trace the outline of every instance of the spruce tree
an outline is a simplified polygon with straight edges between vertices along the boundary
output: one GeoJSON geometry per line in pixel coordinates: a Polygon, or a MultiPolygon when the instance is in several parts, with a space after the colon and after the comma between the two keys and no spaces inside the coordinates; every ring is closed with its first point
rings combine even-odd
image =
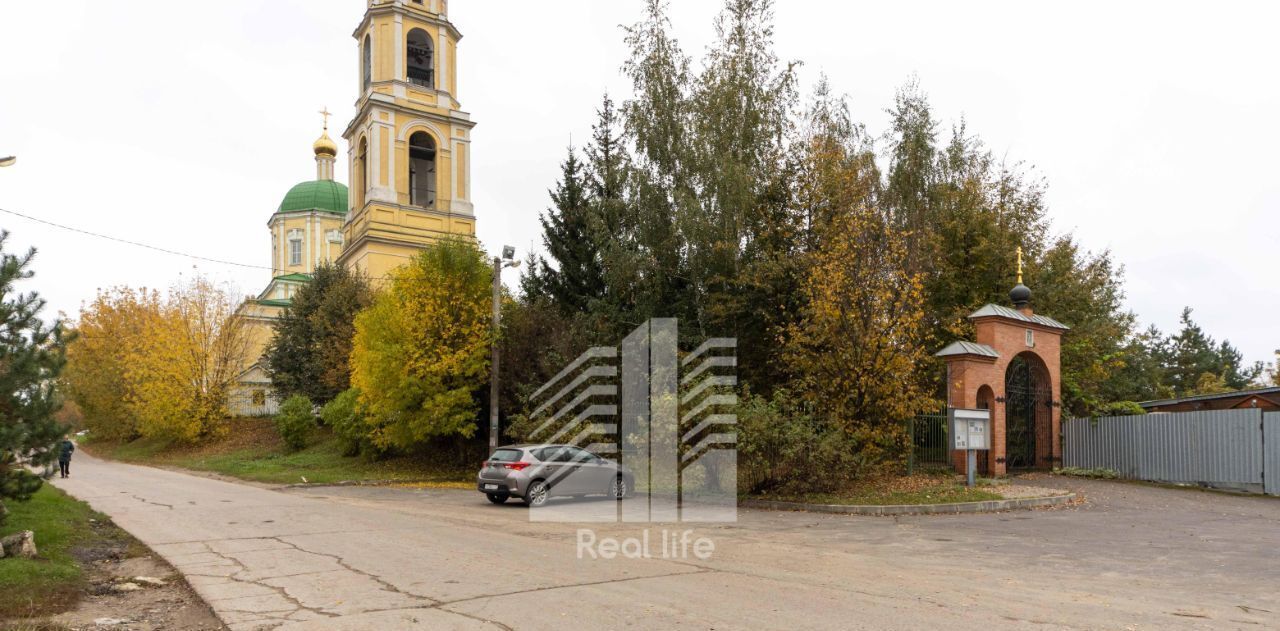
{"type": "Polygon", "coordinates": [[[60,323],[48,326],[38,317],[46,302],[34,292],[22,293],[17,291],[16,284],[33,276],[30,265],[35,255],[34,248],[21,256],[5,253],[4,248],[10,234],[4,230],[0,235],[0,368],[0,440],[0,523],[6,514],[4,500],[25,501],[40,488],[43,481],[26,467],[43,467],[55,459],[57,442],[66,430],[52,419],[61,404],[54,387],[66,359],[60,323]]]}
{"type": "MultiPolygon", "coordinates": [[[[592,127],[592,140],[584,149],[586,160],[585,176],[588,193],[594,203],[617,203],[623,200],[627,169],[629,160],[621,130],[622,123],[615,105],[607,92],[602,99],[601,107],[597,111],[597,120],[592,127]]],[[[606,228],[618,228],[620,217],[606,213],[606,228]]]]}
{"type": "Polygon", "coordinates": [[[543,230],[543,243],[549,255],[557,263],[554,267],[541,260],[539,274],[550,296],[567,312],[585,311],[595,299],[601,297],[604,287],[597,242],[592,238],[589,217],[589,201],[583,164],[578,158],[572,146],[562,166],[562,175],[555,189],[549,192],[554,206],[540,217],[543,230]]]}

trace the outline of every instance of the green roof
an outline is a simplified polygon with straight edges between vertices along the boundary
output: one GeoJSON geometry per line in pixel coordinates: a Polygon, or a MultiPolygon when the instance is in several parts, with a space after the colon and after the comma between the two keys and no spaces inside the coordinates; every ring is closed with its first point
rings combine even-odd
{"type": "Polygon", "coordinates": [[[303,273],[293,273],[275,277],[276,280],[292,281],[297,282],[310,282],[312,279],[311,275],[303,273]]]}
{"type": "Polygon", "coordinates": [[[278,208],[277,212],[305,211],[316,210],[341,214],[346,214],[348,207],[348,187],[338,182],[330,180],[316,180],[300,183],[293,187],[286,195],[278,208]]]}

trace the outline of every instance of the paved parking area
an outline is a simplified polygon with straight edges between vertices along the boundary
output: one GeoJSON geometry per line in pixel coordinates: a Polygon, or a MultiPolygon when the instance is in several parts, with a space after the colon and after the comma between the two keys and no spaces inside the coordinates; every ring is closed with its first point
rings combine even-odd
{"type": "Polygon", "coordinates": [[[1079,490],[1089,501],[1077,507],[981,515],[866,517],[742,510],[737,523],[716,525],[591,525],[595,537],[640,538],[649,530],[655,556],[662,532],[690,528],[716,545],[711,558],[578,558],[578,524],[531,523],[520,505],[494,506],[473,491],[396,488],[338,487],[278,490],[84,458],[74,478],[56,483],[107,513],[179,568],[233,629],[409,629],[915,629],[1070,628],[1075,629],[1280,628],[1280,500],[1138,485],[1038,476],[1029,483],[1079,490]]]}

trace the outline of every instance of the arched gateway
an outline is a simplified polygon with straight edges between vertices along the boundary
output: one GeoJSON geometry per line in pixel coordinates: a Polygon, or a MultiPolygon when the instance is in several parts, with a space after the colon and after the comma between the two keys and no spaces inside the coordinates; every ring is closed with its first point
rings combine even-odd
{"type": "MultiPolygon", "coordinates": [[[[968,316],[975,326],[977,340],[955,342],[936,354],[947,361],[948,407],[991,410],[991,449],[979,454],[979,472],[1002,476],[1011,470],[1050,468],[1061,460],[1060,429],[1060,368],[1061,336],[1070,328],[1051,318],[1035,314],[1030,305],[1031,291],[1022,283],[1021,264],[1019,260],[1018,285],[1009,293],[1015,308],[989,304],[968,316]]],[[[957,469],[965,473],[964,452],[956,452],[954,461],[957,469]]]]}

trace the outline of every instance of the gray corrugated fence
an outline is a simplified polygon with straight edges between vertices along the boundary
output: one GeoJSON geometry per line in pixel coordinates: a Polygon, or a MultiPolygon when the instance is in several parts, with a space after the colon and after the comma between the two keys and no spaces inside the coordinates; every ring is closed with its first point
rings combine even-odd
{"type": "Polygon", "coordinates": [[[1266,412],[1263,419],[1264,451],[1263,461],[1265,484],[1265,492],[1272,495],[1280,495],[1280,412],[1266,412]]]}
{"type": "Polygon", "coordinates": [[[1264,465],[1269,476],[1280,477],[1280,443],[1280,415],[1272,415],[1272,445],[1269,459],[1264,464],[1264,432],[1262,410],[1242,409],[1177,413],[1160,413],[1138,416],[1067,419],[1064,428],[1064,467],[1112,469],[1125,478],[1178,483],[1186,483],[1259,492],[1264,490],[1264,465]]]}

